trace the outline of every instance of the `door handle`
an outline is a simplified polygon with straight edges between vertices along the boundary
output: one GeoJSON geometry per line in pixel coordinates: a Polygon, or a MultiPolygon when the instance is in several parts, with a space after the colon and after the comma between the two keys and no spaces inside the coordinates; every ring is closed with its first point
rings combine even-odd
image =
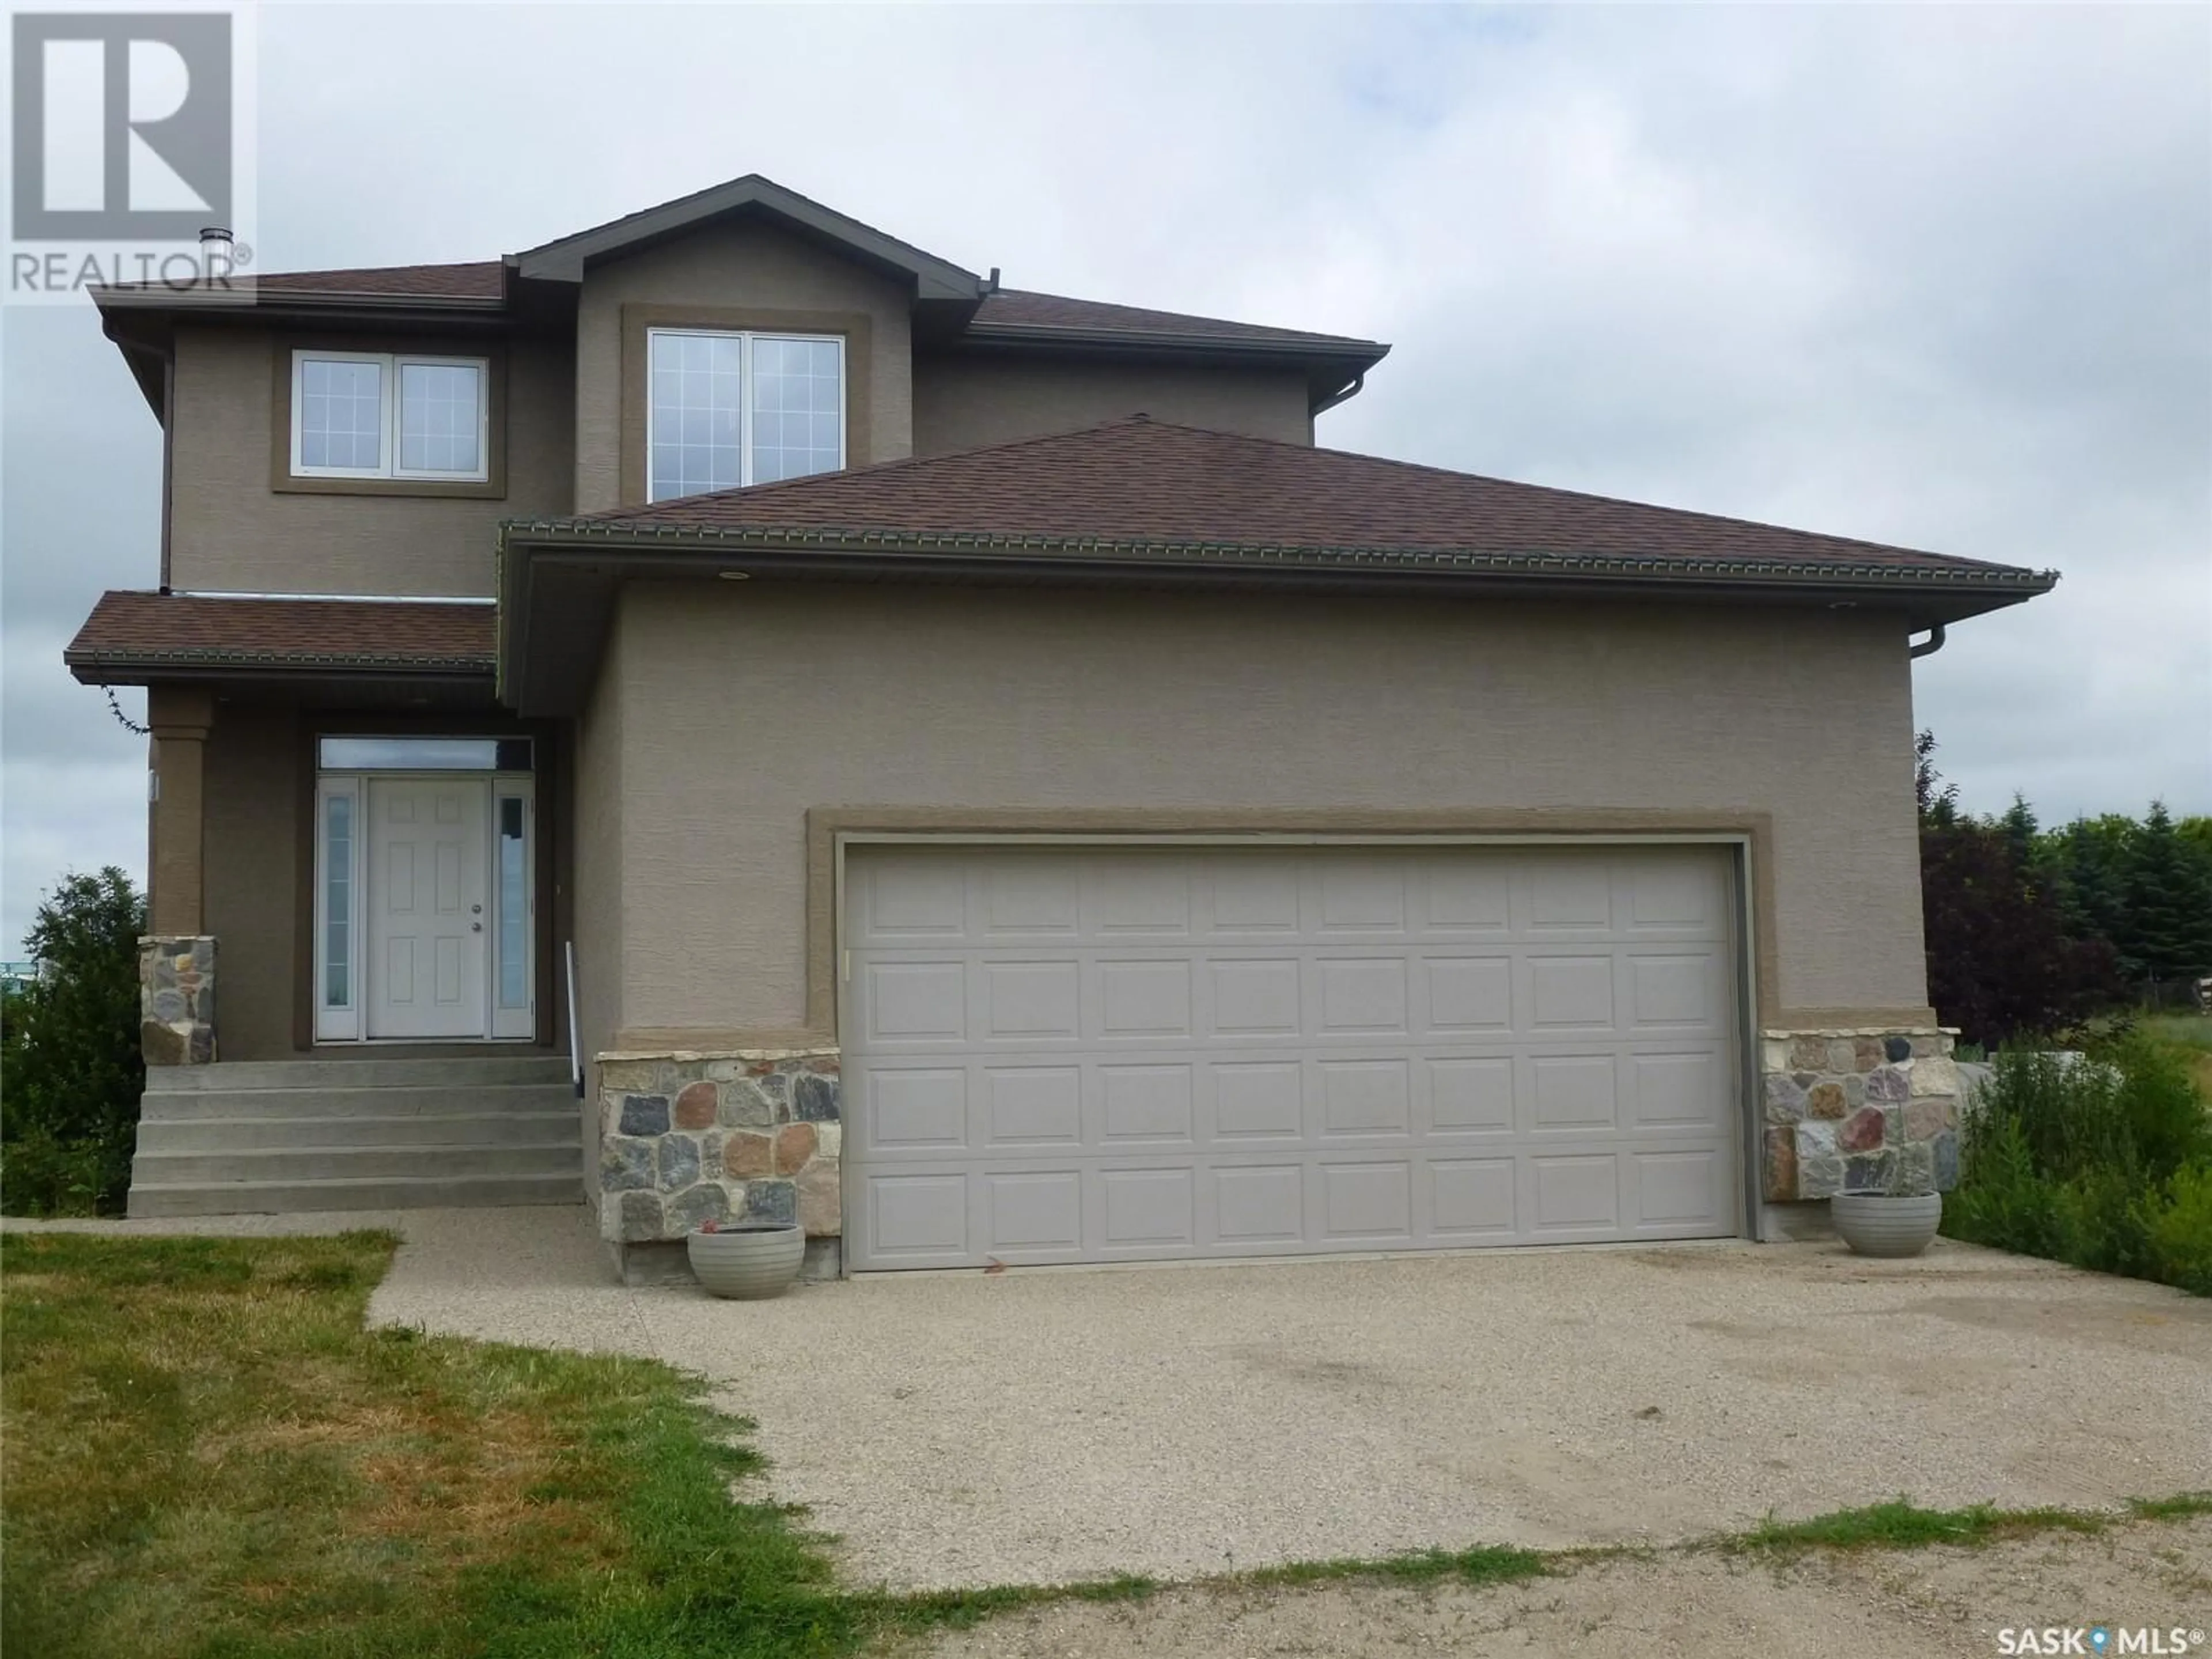
{"type": "Polygon", "coordinates": [[[471,923],[471,931],[475,933],[482,933],[483,925],[479,921],[471,923]]]}
{"type": "Polygon", "coordinates": [[[481,915],[483,908],[481,903],[471,905],[471,913],[477,915],[481,915]]]}

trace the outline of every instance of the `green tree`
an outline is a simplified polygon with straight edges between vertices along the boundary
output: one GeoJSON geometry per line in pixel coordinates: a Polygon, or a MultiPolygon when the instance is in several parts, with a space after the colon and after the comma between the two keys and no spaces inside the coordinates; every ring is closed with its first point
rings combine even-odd
{"type": "Polygon", "coordinates": [[[144,1073],[140,1047],[137,939],[145,931],[145,902],[123,872],[110,866],[95,875],[70,874],[40,907],[25,942],[40,970],[32,985],[11,991],[0,1008],[0,1208],[12,1214],[118,1209],[126,1194],[144,1073]]]}
{"type": "Polygon", "coordinates": [[[2126,865],[2136,828],[2132,820],[2109,813],[2095,818],[2081,818],[2039,839],[2034,861],[2051,878],[2069,933],[2075,937],[2103,939],[2112,943],[2118,956],[2120,970],[2130,979],[2142,978],[2142,965],[2128,956],[2124,942],[2129,933],[2126,865]]]}
{"type": "Polygon", "coordinates": [[[2022,794],[2016,792],[2010,806],[1997,823],[2005,836],[2016,868],[2026,871],[2030,868],[2038,842],[2039,829],[2035,815],[2022,794]]]}
{"type": "Polygon", "coordinates": [[[2124,869],[2127,915],[2124,951],[2146,976],[2159,980],[2191,979],[2212,973],[2212,871],[2195,845],[2180,835],[2162,801],[2155,801],[2131,839],[2124,869]]]}

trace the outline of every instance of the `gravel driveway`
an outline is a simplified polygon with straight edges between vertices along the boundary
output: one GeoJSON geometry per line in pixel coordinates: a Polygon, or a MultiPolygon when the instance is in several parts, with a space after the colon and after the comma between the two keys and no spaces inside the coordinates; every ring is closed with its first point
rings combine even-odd
{"type": "Polygon", "coordinates": [[[710,1375],[726,1407],[757,1419],[774,1492],[841,1536],[849,1578],[907,1588],[1051,1581],[1130,1572],[1178,1579],[1285,1561],[1492,1542],[1545,1547],[1665,1540],[1908,1495],[1922,1504],[2094,1506],[2212,1485],[2212,1304],[2160,1288],[1949,1243],[1908,1263],[1862,1261],[1830,1245],[1585,1249],[1252,1266],[890,1276],[805,1286],[770,1304],[720,1304],[691,1289],[625,1290],[609,1283],[580,1211],[419,1212],[371,1316],[469,1335],[647,1352],[710,1375]]]}

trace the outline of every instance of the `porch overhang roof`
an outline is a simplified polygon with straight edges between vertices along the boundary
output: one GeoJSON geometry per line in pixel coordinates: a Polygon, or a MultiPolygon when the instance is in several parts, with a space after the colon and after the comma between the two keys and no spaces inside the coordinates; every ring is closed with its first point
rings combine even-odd
{"type": "Polygon", "coordinates": [[[440,696],[490,692],[495,674],[494,608],[484,603],[295,597],[222,597],[155,592],[112,591],[104,594],[64,653],[64,664],[81,683],[96,685],[137,685],[179,681],[265,684],[301,682],[383,683],[440,696]]]}

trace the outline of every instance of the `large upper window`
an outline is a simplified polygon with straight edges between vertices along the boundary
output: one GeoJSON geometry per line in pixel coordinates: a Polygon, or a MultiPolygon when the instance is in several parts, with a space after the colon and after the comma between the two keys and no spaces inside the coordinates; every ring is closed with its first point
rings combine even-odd
{"type": "Polygon", "coordinates": [[[647,335],[651,380],[647,436],[649,497],[653,501],[836,470],[844,465],[844,342],[835,337],[653,328],[647,335]]]}
{"type": "Polygon", "coordinates": [[[482,359],[297,349],[293,355],[291,410],[291,471],[294,477],[483,481],[489,477],[488,364],[482,359]]]}

